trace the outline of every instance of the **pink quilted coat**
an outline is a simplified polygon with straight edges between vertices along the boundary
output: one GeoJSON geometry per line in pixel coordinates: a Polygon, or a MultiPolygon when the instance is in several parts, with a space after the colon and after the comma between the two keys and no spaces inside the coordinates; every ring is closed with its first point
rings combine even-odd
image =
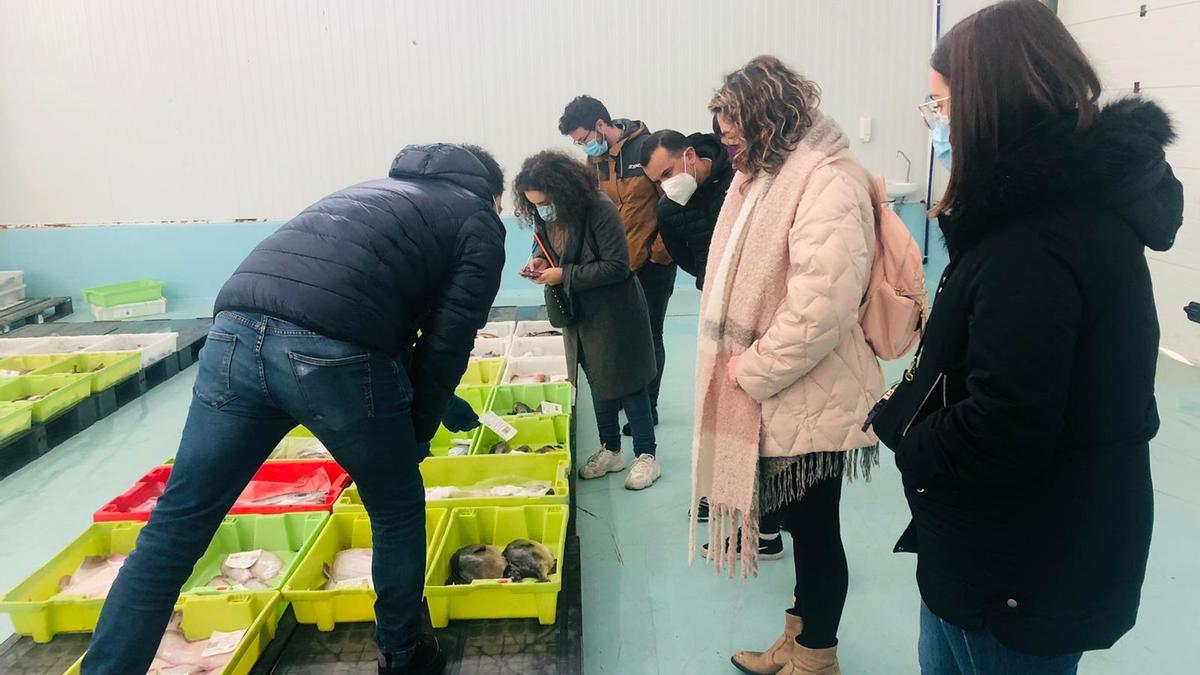
{"type": "MultiPolygon", "coordinates": [[[[860,428],[882,391],[882,372],[877,358],[867,343],[859,323],[859,307],[867,288],[875,246],[875,224],[867,174],[848,151],[841,151],[836,160],[814,170],[800,200],[788,237],[790,263],[786,296],[776,311],[770,327],[737,361],[737,382],[751,397],[762,403],[763,432],[760,454],[765,457],[796,456],[821,451],[842,451],[874,445],[878,439],[860,428]]],[[[787,171],[776,177],[773,189],[786,188],[787,171]]],[[[748,225],[755,227],[756,208],[748,225]]]]}

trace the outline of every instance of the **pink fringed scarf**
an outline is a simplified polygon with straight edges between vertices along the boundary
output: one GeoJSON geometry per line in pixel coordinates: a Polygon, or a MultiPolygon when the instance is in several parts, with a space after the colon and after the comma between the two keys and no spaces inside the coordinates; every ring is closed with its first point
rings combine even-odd
{"type": "MultiPolygon", "coordinates": [[[[759,514],[756,490],[762,419],[762,406],[728,380],[727,363],[732,356],[740,355],[766,331],[785,296],[789,264],[788,236],[801,198],[812,172],[830,156],[848,147],[848,140],[835,122],[814,110],[812,126],[776,176],[750,177],[739,171],[731,185],[712,238],[701,305],[697,347],[692,504],[706,496],[709,503],[709,559],[718,573],[727,568],[732,579],[740,561],[742,578],[757,572],[759,514]],[[735,556],[738,527],[741,533],[741,555],[735,556]]],[[[689,562],[696,557],[697,523],[693,507],[689,543],[689,562]]]]}

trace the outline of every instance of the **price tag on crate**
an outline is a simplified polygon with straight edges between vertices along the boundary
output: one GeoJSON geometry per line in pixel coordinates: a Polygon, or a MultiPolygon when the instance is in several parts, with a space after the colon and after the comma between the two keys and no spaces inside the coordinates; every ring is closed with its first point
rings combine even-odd
{"type": "Polygon", "coordinates": [[[224,564],[233,569],[249,569],[259,560],[264,550],[259,549],[251,551],[241,552],[229,555],[225,560],[224,564]]]}
{"type": "Polygon", "coordinates": [[[209,644],[200,655],[205,658],[220,655],[231,653],[236,649],[246,634],[247,629],[237,631],[229,632],[214,631],[209,639],[209,644]]]}
{"type": "Polygon", "coordinates": [[[562,405],[548,401],[544,401],[540,407],[541,414],[552,415],[558,415],[563,414],[563,409],[562,405]]]}
{"type": "Polygon", "coordinates": [[[489,411],[480,416],[480,420],[483,425],[492,431],[504,441],[512,440],[518,433],[517,429],[503,420],[494,411],[489,411]]]}

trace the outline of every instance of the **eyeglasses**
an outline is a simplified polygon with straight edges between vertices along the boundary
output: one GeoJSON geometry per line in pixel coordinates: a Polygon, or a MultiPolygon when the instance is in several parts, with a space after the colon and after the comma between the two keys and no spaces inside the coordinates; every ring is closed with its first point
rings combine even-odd
{"type": "Polygon", "coordinates": [[[926,125],[929,129],[933,129],[939,118],[942,114],[941,107],[942,102],[949,100],[950,96],[935,98],[930,94],[921,105],[916,106],[926,125]]]}
{"type": "Polygon", "coordinates": [[[574,145],[581,147],[587,145],[590,141],[589,139],[592,134],[599,136],[599,132],[593,130],[587,134],[581,139],[573,141],[574,145]]]}

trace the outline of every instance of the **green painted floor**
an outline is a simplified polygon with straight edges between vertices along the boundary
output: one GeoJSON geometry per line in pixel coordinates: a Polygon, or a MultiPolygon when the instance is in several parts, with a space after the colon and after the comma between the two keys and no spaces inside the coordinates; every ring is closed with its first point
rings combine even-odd
{"type": "MultiPolygon", "coordinates": [[[[746,583],[716,576],[700,562],[688,567],[686,556],[696,294],[681,290],[673,301],[667,327],[668,361],[658,438],[664,478],[641,494],[625,491],[621,475],[579,484],[579,528],[583,549],[584,641],[587,674],[733,674],[727,657],[738,648],[764,648],[778,635],[792,586],[791,556],[780,561],[762,563],[759,577],[746,583]]],[[[88,525],[92,512],[140,475],[175,452],[195,374],[194,366],[0,483],[0,587],[9,588],[46,561],[88,525]]],[[[1200,565],[1200,441],[1200,372],[1165,359],[1160,363],[1159,388],[1163,428],[1154,444],[1153,463],[1157,497],[1155,535],[1139,625],[1111,651],[1085,656],[1082,674],[1194,673],[1200,660],[1200,565]]],[[[887,452],[871,482],[851,484],[844,493],[843,528],[851,570],[850,594],[841,630],[843,670],[852,674],[916,674],[917,606],[913,557],[891,554],[891,547],[908,518],[895,466],[887,452]]],[[[579,392],[580,462],[595,446],[593,416],[587,390],[579,392]]],[[[0,617],[0,639],[12,632],[7,617],[0,617]]]]}

